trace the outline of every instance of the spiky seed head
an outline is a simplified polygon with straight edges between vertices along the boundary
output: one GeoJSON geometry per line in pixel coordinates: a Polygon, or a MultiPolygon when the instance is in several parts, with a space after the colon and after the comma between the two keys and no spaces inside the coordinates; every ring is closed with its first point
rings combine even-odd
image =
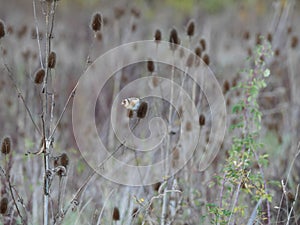
{"type": "Polygon", "coordinates": [[[155,32],[154,38],[156,43],[159,43],[162,39],[162,34],[160,30],[158,28],[155,32]]]}
{"type": "Polygon", "coordinates": [[[153,59],[149,59],[147,62],[147,68],[150,73],[153,73],[155,68],[154,63],[152,60],[153,59]]]}
{"type": "Polygon", "coordinates": [[[195,24],[194,20],[190,20],[187,26],[187,34],[190,38],[191,37],[194,35],[195,29],[195,24]]]}
{"type": "Polygon", "coordinates": [[[226,94],[230,89],[230,85],[228,81],[229,80],[225,80],[225,81],[223,85],[223,94],[226,94]]]}
{"type": "Polygon", "coordinates": [[[35,76],[35,80],[33,81],[37,84],[41,84],[43,82],[45,75],[45,70],[41,68],[40,69],[36,71],[35,76]]]}
{"type": "Polygon", "coordinates": [[[209,66],[210,62],[209,56],[206,54],[205,53],[202,59],[207,66],[209,66]]]}
{"type": "Polygon", "coordinates": [[[297,36],[293,36],[291,40],[291,48],[293,48],[293,49],[297,47],[298,45],[298,37],[297,36]]]}
{"type": "Polygon", "coordinates": [[[204,38],[201,38],[199,42],[202,49],[204,52],[206,49],[206,42],[204,38]]]}
{"type": "Polygon", "coordinates": [[[51,51],[48,57],[48,67],[52,69],[55,68],[56,62],[56,54],[53,50],[52,53],[51,51]]]}
{"type": "Polygon", "coordinates": [[[147,113],[148,108],[148,104],[146,102],[142,102],[139,107],[137,111],[137,117],[141,119],[145,117],[147,113]]]}
{"type": "Polygon", "coordinates": [[[119,221],[120,219],[120,215],[118,207],[114,207],[113,212],[113,213],[112,219],[115,221],[119,221]]]}
{"type": "Polygon", "coordinates": [[[90,27],[94,32],[100,31],[101,30],[102,22],[102,16],[99,12],[95,12],[97,13],[94,13],[91,20],[90,27]]]}
{"type": "Polygon", "coordinates": [[[2,142],[1,151],[2,153],[6,155],[10,153],[11,149],[11,141],[10,137],[5,137],[2,142]]]}
{"type": "Polygon", "coordinates": [[[8,199],[5,197],[3,197],[0,202],[0,214],[4,215],[5,214],[6,214],[8,207],[8,199]]]}
{"type": "Polygon", "coordinates": [[[172,51],[173,51],[177,49],[177,45],[181,44],[180,43],[180,40],[178,36],[177,30],[174,28],[172,28],[170,32],[169,40],[170,44],[170,47],[172,51]]]}
{"type": "Polygon", "coordinates": [[[199,124],[200,126],[204,126],[205,124],[205,117],[202,113],[199,117],[199,124]]]}
{"type": "Polygon", "coordinates": [[[3,21],[0,19],[0,39],[4,37],[6,33],[5,25],[3,21]]]}

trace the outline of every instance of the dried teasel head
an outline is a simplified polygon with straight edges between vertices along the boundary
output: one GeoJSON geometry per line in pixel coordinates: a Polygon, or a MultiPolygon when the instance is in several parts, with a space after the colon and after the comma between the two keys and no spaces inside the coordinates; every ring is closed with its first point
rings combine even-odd
{"type": "Polygon", "coordinates": [[[207,66],[209,66],[210,62],[209,56],[206,54],[205,53],[202,59],[207,66]]]}
{"type": "Polygon", "coordinates": [[[195,48],[195,51],[194,51],[197,56],[201,58],[202,52],[201,46],[200,48],[199,46],[195,48]]]}
{"type": "Polygon", "coordinates": [[[37,84],[41,84],[43,82],[45,75],[45,70],[42,68],[40,68],[40,69],[36,71],[35,76],[34,82],[37,84]]]}
{"type": "Polygon", "coordinates": [[[169,38],[170,46],[171,50],[174,51],[177,49],[177,45],[181,44],[180,43],[180,38],[178,36],[177,30],[174,28],[172,28],[170,32],[169,38]]]}
{"type": "Polygon", "coordinates": [[[11,151],[11,141],[10,137],[5,137],[2,142],[1,151],[2,153],[6,155],[10,153],[11,151]]]}
{"type": "Polygon", "coordinates": [[[162,40],[162,34],[160,30],[158,28],[155,32],[154,39],[157,44],[162,40]]]}
{"type": "Polygon", "coordinates": [[[51,51],[48,57],[48,68],[52,68],[51,69],[55,68],[56,62],[56,54],[53,50],[52,53],[51,51]]]}
{"type": "Polygon", "coordinates": [[[119,221],[120,219],[120,213],[118,207],[114,207],[113,212],[112,219],[115,221],[119,221]]]}
{"type": "Polygon", "coordinates": [[[90,28],[95,32],[99,31],[101,30],[102,22],[102,16],[99,12],[95,12],[97,13],[94,13],[91,19],[90,28]]]}
{"type": "Polygon", "coordinates": [[[190,38],[191,37],[194,35],[195,29],[195,24],[194,20],[190,20],[188,23],[187,28],[187,34],[190,38]]]}
{"type": "Polygon", "coordinates": [[[150,73],[153,73],[155,68],[154,63],[152,59],[149,59],[147,62],[147,68],[150,73]]]}
{"type": "Polygon", "coordinates": [[[5,25],[3,21],[0,19],[0,39],[4,37],[6,33],[5,25]]]}
{"type": "Polygon", "coordinates": [[[145,117],[147,113],[148,107],[148,106],[147,102],[142,102],[139,107],[137,111],[137,117],[141,119],[145,117]]]}
{"type": "Polygon", "coordinates": [[[204,38],[201,38],[199,42],[202,49],[204,52],[206,49],[206,42],[204,38]]]}
{"type": "Polygon", "coordinates": [[[5,214],[6,214],[8,207],[8,199],[5,197],[3,197],[0,202],[0,214],[4,215],[5,214]]]}
{"type": "Polygon", "coordinates": [[[199,124],[200,126],[204,126],[205,124],[205,117],[202,113],[199,117],[199,124]]]}
{"type": "Polygon", "coordinates": [[[293,49],[297,47],[298,45],[298,37],[297,36],[293,36],[291,40],[291,48],[293,48],[293,49]]]}

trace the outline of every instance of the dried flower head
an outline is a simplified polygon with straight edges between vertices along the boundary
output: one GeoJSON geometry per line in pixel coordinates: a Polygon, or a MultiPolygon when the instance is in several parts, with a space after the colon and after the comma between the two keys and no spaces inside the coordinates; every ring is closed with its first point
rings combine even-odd
{"type": "Polygon", "coordinates": [[[162,34],[160,30],[158,28],[155,32],[154,38],[156,43],[159,43],[160,42],[162,38],[162,34]]]}
{"type": "Polygon", "coordinates": [[[33,81],[37,84],[41,84],[43,82],[45,75],[45,70],[41,68],[40,69],[36,71],[35,76],[35,80],[33,81]]]}
{"type": "Polygon", "coordinates": [[[95,12],[97,13],[94,13],[91,20],[90,27],[94,32],[100,31],[101,30],[102,22],[102,16],[99,12],[95,12]]]}
{"type": "Polygon", "coordinates": [[[8,199],[5,197],[3,197],[0,202],[0,214],[4,215],[7,211],[8,207],[8,199]]]}
{"type": "Polygon", "coordinates": [[[206,54],[205,53],[202,59],[207,66],[209,66],[210,62],[209,56],[206,54]]]}
{"type": "Polygon", "coordinates": [[[190,38],[191,37],[194,35],[195,29],[195,24],[194,20],[190,20],[188,23],[187,28],[187,34],[190,38]]]}
{"type": "Polygon", "coordinates": [[[146,102],[142,102],[139,107],[137,111],[137,117],[141,119],[145,117],[147,113],[148,108],[148,104],[146,102]]]}
{"type": "Polygon", "coordinates": [[[291,34],[293,30],[292,26],[289,26],[287,29],[287,34],[291,34]]]}
{"type": "Polygon", "coordinates": [[[5,155],[10,153],[11,149],[11,141],[10,137],[5,137],[2,142],[1,151],[4,155],[5,153],[5,155]]]}
{"type": "Polygon", "coordinates": [[[149,59],[147,62],[147,68],[150,73],[153,73],[155,68],[154,63],[152,60],[153,59],[149,59]]]}
{"type": "Polygon", "coordinates": [[[116,207],[114,207],[113,212],[112,219],[115,221],[119,221],[120,220],[120,216],[119,209],[116,207]]]}
{"type": "Polygon", "coordinates": [[[170,44],[170,47],[172,51],[173,51],[177,49],[177,45],[181,44],[180,43],[180,40],[178,36],[177,30],[174,28],[172,28],[170,32],[169,40],[170,44]]]}
{"type": "Polygon", "coordinates": [[[135,23],[134,22],[131,26],[131,31],[134,32],[135,32],[137,28],[137,24],[135,23]]]}
{"type": "Polygon", "coordinates": [[[5,26],[4,22],[0,19],[0,39],[4,37],[6,32],[5,26]]]}
{"type": "Polygon", "coordinates": [[[199,46],[195,48],[195,54],[199,57],[201,58],[202,53],[201,46],[200,48],[199,46]]]}
{"type": "Polygon", "coordinates": [[[204,52],[206,49],[206,43],[205,39],[202,38],[202,40],[201,38],[199,42],[202,49],[204,52]]]}
{"type": "Polygon", "coordinates": [[[199,125],[201,126],[205,125],[205,117],[202,113],[199,117],[199,125]]]}
{"type": "Polygon", "coordinates": [[[48,67],[52,69],[55,68],[56,62],[56,53],[52,51],[52,53],[51,51],[48,57],[48,67]]]}
{"type": "Polygon", "coordinates": [[[64,152],[61,156],[60,160],[60,164],[65,167],[67,167],[69,164],[69,158],[67,154],[65,153],[64,152]]]}
{"type": "Polygon", "coordinates": [[[298,37],[297,36],[293,36],[291,40],[291,48],[293,48],[293,49],[297,47],[298,43],[298,37]]]}

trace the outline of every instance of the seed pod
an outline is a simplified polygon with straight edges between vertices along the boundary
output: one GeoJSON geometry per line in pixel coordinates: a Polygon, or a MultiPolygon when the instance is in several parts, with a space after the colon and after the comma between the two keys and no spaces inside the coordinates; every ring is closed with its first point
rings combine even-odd
{"type": "Polygon", "coordinates": [[[202,52],[201,48],[199,46],[195,48],[195,54],[199,57],[201,58],[202,52]]]}
{"type": "Polygon", "coordinates": [[[5,197],[1,199],[0,204],[0,214],[4,215],[7,211],[8,207],[8,199],[5,197]]]}
{"type": "Polygon", "coordinates": [[[35,73],[35,78],[34,82],[37,84],[41,84],[43,82],[45,75],[45,70],[41,68],[35,73]]]}
{"type": "Polygon", "coordinates": [[[55,68],[56,62],[56,53],[52,51],[52,53],[51,51],[48,57],[48,67],[52,69],[55,68]]]}
{"type": "Polygon", "coordinates": [[[150,58],[147,62],[147,68],[150,73],[153,73],[155,68],[154,63],[150,58]]]}
{"type": "Polygon", "coordinates": [[[203,51],[207,50],[206,49],[206,43],[205,39],[202,38],[202,40],[201,38],[199,42],[201,46],[203,51]]]}
{"type": "Polygon", "coordinates": [[[293,36],[291,40],[291,48],[293,48],[293,49],[297,47],[298,43],[298,37],[297,36],[293,36]]]}
{"type": "Polygon", "coordinates": [[[194,35],[195,28],[195,24],[194,20],[190,20],[187,26],[187,34],[190,38],[191,37],[194,35]]]}
{"type": "Polygon", "coordinates": [[[178,36],[177,30],[174,27],[170,32],[169,43],[170,41],[170,47],[172,51],[176,50],[177,46],[178,45],[180,44],[180,40],[178,36]]]}
{"type": "Polygon", "coordinates": [[[120,215],[119,210],[116,206],[115,208],[114,206],[112,219],[115,221],[119,221],[120,219],[120,215]]]}
{"type": "Polygon", "coordinates": [[[155,32],[154,38],[156,43],[159,43],[161,41],[162,37],[162,36],[161,32],[158,28],[155,32]]]}
{"type": "Polygon", "coordinates": [[[0,19],[0,39],[5,36],[6,31],[5,30],[5,26],[4,22],[0,19]]]}
{"type": "Polygon", "coordinates": [[[100,13],[98,12],[96,12],[92,17],[90,25],[90,28],[95,32],[100,31],[102,24],[102,17],[100,13]]]}
{"type": "Polygon", "coordinates": [[[207,66],[209,66],[210,62],[209,56],[206,54],[205,54],[202,59],[207,66]]]}
{"type": "Polygon", "coordinates": [[[67,154],[65,153],[64,152],[61,156],[60,163],[62,166],[67,167],[69,164],[69,158],[67,154]]]}
{"type": "Polygon", "coordinates": [[[11,141],[10,137],[5,137],[2,142],[1,151],[2,153],[6,155],[10,153],[11,149],[11,141]]]}
{"type": "Polygon", "coordinates": [[[201,126],[205,125],[205,117],[202,113],[199,117],[199,125],[201,126]]]}
{"type": "Polygon", "coordinates": [[[137,117],[141,119],[145,117],[147,112],[148,106],[149,105],[145,102],[142,102],[139,107],[137,111],[137,117]]]}

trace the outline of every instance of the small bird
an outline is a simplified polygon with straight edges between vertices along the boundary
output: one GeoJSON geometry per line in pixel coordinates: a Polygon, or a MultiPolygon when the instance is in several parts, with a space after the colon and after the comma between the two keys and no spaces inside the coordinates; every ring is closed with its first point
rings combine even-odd
{"type": "Polygon", "coordinates": [[[131,98],[127,98],[123,100],[121,104],[126,108],[133,111],[137,111],[138,110],[141,103],[140,99],[135,97],[129,97],[131,98]]]}

